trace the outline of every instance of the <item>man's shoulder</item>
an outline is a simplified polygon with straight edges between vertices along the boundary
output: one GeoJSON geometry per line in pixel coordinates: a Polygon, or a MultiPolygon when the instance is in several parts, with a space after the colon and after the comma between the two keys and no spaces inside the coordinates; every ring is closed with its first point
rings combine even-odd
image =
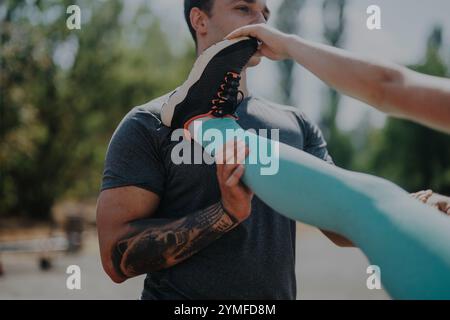
{"type": "Polygon", "coordinates": [[[132,110],[132,111],[139,112],[147,112],[151,113],[159,118],[162,106],[167,100],[172,92],[169,92],[159,97],[153,99],[141,105],[137,106],[135,106],[132,110]]]}
{"type": "Polygon", "coordinates": [[[296,118],[303,130],[308,130],[313,127],[317,127],[317,125],[311,121],[309,117],[302,111],[297,107],[282,104],[274,102],[258,96],[252,98],[253,102],[259,106],[257,107],[263,106],[269,109],[274,110],[279,114],[284,114],[288,116],[296,118]]]}
{"type": "Polygon", "coordinates": [[[160,114],[162,105],[168,98],[171,93],[171,92],[153,99],[141,105],[135,106],[126,114],[122,120],[120,125],[128,124],[133,125],[143,125],[147,128],[159,128],[161,125],[161,118],[160,114]]]}
{"type": "Polygon", "coordinates": [[[255,109],[262,106],[267,110],[263,113],[274,115],[270,118],[276,118],[279,127],[286,127],[290,120],[298,124],[300,131],[292,130],[293,133],[297,132],[304,141],[302,149],[309,153],[330,163],[334,163],[333,162],[326,148],[327,144],[318,125],[309,119],[305,113],[298,108],[273,102],[263,98],[256,97],[252,100],[255,104],[255,109]]]}

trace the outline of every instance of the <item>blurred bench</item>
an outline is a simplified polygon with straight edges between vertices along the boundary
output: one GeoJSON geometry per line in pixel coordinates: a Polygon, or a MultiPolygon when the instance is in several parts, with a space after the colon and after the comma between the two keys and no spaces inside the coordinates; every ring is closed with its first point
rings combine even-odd
{"type": "MultiPolygon", "coordinates": [[[[82,248],[82,236],[84,228],[83,219],[78,215],[72,215],[67,218],[64,227],[65,236],[52,236],[40,238],[9,241],[0,242],[0,256],[5,253],[20,254],[38,254],[39,268],[42,270],[49,270],[52,266],[51,254],[52,255],[59,252],[76,253],[82,248]]],[[[0,275],[0,276],[4,274],[4,269],[0,258],[0,275]]]]}

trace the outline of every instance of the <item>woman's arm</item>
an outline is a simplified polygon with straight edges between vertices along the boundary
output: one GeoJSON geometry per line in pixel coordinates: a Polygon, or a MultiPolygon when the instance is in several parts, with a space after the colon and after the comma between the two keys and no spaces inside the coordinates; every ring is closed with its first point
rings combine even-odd
{"type": "Polygon", "coordinates": [[[379,110],[393,116],[407,119],[450,133],[450,80],[421,74],[395,64],[362,58],[341,49],[308,41],[294,35],[288,35],[262,24],[242,27],[231,33],[227,38],[233,38],[243,36],[251,36],[259,39],[262,43],[260,50],[261,54],[273,60],[292,59],[306,68],[330,86],[347,95],[353,97],[373,106],[379,110]]]}

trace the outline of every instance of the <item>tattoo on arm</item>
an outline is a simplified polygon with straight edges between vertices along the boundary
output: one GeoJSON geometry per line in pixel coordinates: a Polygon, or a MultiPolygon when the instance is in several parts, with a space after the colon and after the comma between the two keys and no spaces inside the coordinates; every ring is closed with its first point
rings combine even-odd
{"type": "Polygon", "coordinates": [[[165,219],[148,219],[132,222],[130,226],[132,231],[117,243],[112,254],[112,258],[115,269],[120,275],[127,278],[146,273],[170,267],[186,259],[202,249],[221,236],[238,225],[238,221],[226,212],[220,202],[202,210],[198,211],[190,215],[174,221],[165,219]]]}

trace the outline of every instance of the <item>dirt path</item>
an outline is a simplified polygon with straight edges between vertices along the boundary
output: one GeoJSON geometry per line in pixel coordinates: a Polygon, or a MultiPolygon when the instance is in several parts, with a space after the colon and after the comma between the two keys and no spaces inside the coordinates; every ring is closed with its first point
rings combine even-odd
{"type": "MultiPolygon", "coordinates": [[[[37,264],[37,257],[26,255],[4,255],[2,259],[6,275],[0,278],[0,299],[138,299],[143,285],[143,276],[129,280],[119,285],[112,283],[102,270],[98,253],[97,240],[94,233],[90,233],[87,238],[86,245],[82,253],[74,256],[66,255],[61,255],[54,259],[54,268],[49,271],[39,271],[37,264]],[[81,290],[67,290],[66,285],[66,268],[73,263],[81,267],[81,290]]],[[[387,295],[381,290],[367,290],[366,283],[368,262],[358,249],[343,249],[335,246],[315,229],[304,226],[299,226],[297,245],[297,275],[299,299],[388,299],[387,295]]]]}

